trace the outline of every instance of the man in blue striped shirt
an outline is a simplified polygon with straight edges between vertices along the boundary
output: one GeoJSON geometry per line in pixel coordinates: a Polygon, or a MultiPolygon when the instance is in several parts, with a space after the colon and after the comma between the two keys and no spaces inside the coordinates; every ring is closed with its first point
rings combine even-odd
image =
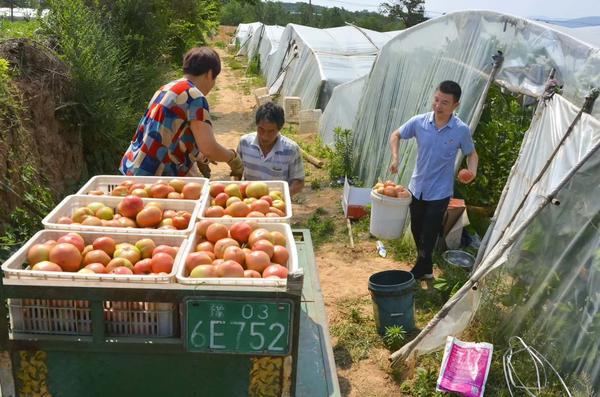
{"type": "Polygon", "coordinates": [[[295,195],[303,189],[305,176],[302,157],[299,146],[292,140],[278,133],[285,123],[284,111],[282,107],[272,102],[268,102],[260,106],[257,110],[255,118],[258,131],[241,136],[237,151],[244,164],[243,180],[283,180],[288,182],[291,196],[295,195]]]}

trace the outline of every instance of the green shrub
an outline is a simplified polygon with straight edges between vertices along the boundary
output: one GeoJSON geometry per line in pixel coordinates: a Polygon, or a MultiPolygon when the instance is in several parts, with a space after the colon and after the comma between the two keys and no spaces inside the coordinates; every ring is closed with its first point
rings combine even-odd
{"type": "Polygon", "coordinates": [[[43,218],[55,205],[52,193],[39,182],[43,179],[32,166],[28,165],[23,168],[20,173],[21,177],[21,182],[28,188],[27,192],[23,195],[23,201],[22,206],[18,207],[10,214],[8,223],[4,225],[5,227],[5,234],[0,237],[0,261],[4,261],[18,249],[35,233],[43,228],[41,222],[43,218]]]}
{"type": "Polygon", "coordinates": [[[252,75],[260,75],[260,56],[257,54],[249,61],[247,69],[247,74],[252,75]]]}
{"type": "Polygon", "coordinates": [[[191,47],[204,44],[206,35],[217,27],[219,4],[218,0],[183,0],[176,2],[165,0],[120,0],[116,1],[102,0],[91,2],[84,0],[47,0],[51,12],[42,23],[45,33],[53,37],[58,43],[57,50],[70,66],[75,88],[74,101],[80,105],[74,122],[81,125],[86,160],[90,173],[114,173],[150,98],[156,89],[166,82],[165,77],[174,64],[180,65],[183,53],[191,47]]]}
{"type": "Polygon", "coordinates": [[[472,184],[464,185],[459,183],[455,185],[457,192],[471,205],[495,208],[505,185],[511,169],[517,158],[524,135],[531,121],[533,109],[521,105],[519,99],[510,95],[503,94],[499,86],[492,86],[489,92],[479,125],[473,134],[473,138],[479,158],[478,176],[472,184]]]}
{"type": "Polygon", "coordinates": [[[334,129],[334,148],[329,166],[329,176],[332,181],[336,181],[346,176],[350,179],[355,179],[353,173],[352,165],[353,161],[352,131],[348,129],[343,129],[338,127],[334,129]]]}
{"type": "Polygon", "coordinates": [[[48,0],[52,11],[43,22],[46,32],[58,40],[60,54],[70,66],[75,88],[75,100],[80,104],[79,115],[82,126],[82,136],[85,156],[89,171],[93,173],[114,173],[135,125],[134,116],[131,109],[126,70],[127,60],[118,40],[106,29],[104,19],[106,15],[86,7],[84,0],[48,0]]]}

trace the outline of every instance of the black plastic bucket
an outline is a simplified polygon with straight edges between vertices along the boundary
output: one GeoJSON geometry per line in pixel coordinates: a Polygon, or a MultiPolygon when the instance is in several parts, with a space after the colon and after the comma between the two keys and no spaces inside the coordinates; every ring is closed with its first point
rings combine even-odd
{"type": "Polygon", "coordinates": [[[410,331],[415,328],[414,315],[414,291],[416,282],[411,272],[399,270],[388,270],[371,275],[368,282],[368,286],[372,299],[374,310],[374,316],[379,335],[384,335],[386,327],[401,325],[406,332],[410,331]]]}

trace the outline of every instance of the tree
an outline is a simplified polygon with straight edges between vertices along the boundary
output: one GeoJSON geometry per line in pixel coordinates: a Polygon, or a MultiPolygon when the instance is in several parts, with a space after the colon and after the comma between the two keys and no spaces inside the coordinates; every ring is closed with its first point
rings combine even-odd
{"type": "Polygon", "coordinates": [[[426,20],[424,13],[424,0],[394,0],[390,3],[382,3],[381,6],[382,12],[389,17],[399,19],[403,21],[406,28],[413,26],[426,20]]]}

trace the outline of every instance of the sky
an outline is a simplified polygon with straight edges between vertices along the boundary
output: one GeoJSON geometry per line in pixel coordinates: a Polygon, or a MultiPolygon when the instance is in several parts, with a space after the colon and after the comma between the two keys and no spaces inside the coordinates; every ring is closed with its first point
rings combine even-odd
{"type": "MultiPolygon", "coordinates": [[[[425,0],[425,7],[427,15],[434,17],[449,12],[468,9],[482,9],[491,10],[523,17],[546,17],[558,19],[566,19],[590,16],[600,16],[600,0],[475,0],[425,0]]],[[[378,11],[378,6],[383,0],[312,0],[313,4],[331,7],[337,6],[352,10],[361,10],[378,11]]],[[[287,2],[308,2],[308,0],[279,0],[287,2]]]]}

